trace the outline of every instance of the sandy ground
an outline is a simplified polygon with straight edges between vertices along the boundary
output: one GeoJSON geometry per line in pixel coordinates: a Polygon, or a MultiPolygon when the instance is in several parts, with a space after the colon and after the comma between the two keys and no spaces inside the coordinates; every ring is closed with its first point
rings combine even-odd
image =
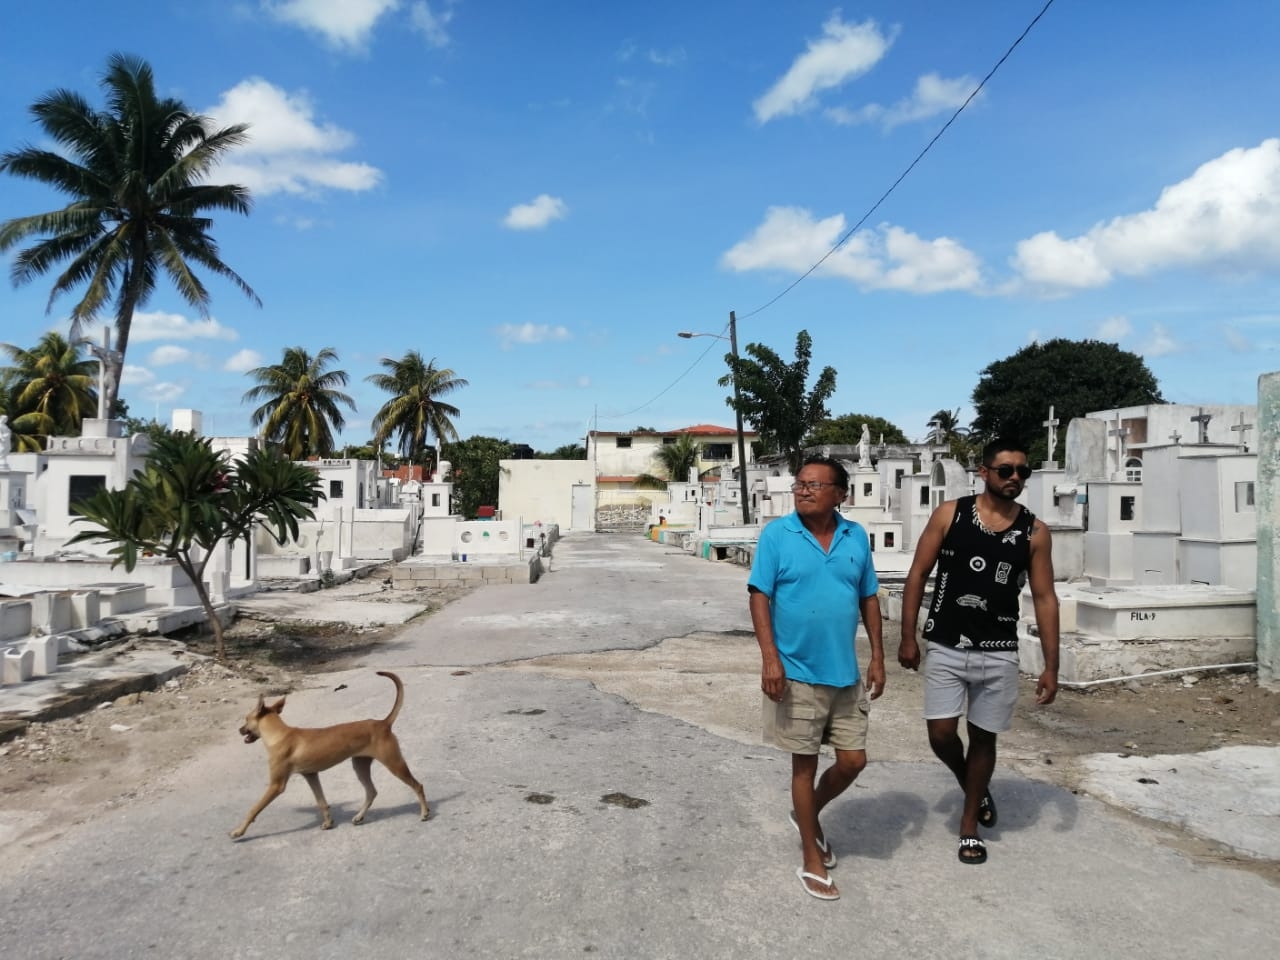
{"type": "MultiPolygon", "coordinates": [[[[129,695],[76,717],[32,725],[25,736],[0,745],[0,807],[32,811],[0,825],[0,844],[51,840],[64,825],[85,821],[103,808],[144,799],[165,774],[197,754],[201,746],[237,736],[236,729],[260,692],[270,695],[327,684],[326,672],[359,666],[361,652],[395,634],[395,630],[274,638],[274,663],[266,661],[263,646],[241,641],[232,646],[242,655],[227,667],[206,660],[157,691],[129,695]]],[[[1249,673],[1114,685],[1087,692],[1064,690],[1051,708],[1034,705],[1033,681],[1026,681],[1013,730],[1001,737],[1001,764],[1027,775],[1077,791],[1087,772],[1077,758],[1100,753],[1141,756],[1193,753],[1231,744],[1280,744],[1280,695],[1261,689],[1249,673]]],[[[471,672],[513,670],[588,681],[640,709],[674,717],[736,742],[759,744],[758,652],[751,635],[700,633],[667,640],[649,649],[547,657],[484,667],[467,667],[471,672]]],[[[900,669],[890,655],[887,693],[873,705],[869,753],[873,760],[909,761],[930,759],[919,711],[922,693],[920,675],[900,669]]],[[[1232,859],[1187,837],[1183,848],[1218,862],[1232,859]]],[[[1254,863],[1251,867],[1280,882],[1280,865],[1254,863]]],[[[236,629],[249,634],[262,626],[244,623],[236,629]]]]}

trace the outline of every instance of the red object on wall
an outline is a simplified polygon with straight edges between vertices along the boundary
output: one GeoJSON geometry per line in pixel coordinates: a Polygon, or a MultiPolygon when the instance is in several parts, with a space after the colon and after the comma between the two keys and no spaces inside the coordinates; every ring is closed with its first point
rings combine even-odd
{"type": "Polygon", "coordinates": [[[490,505],[482,505],[477,508],[477,519],[492,519],[495,514],[495,507],[490,505]]]}

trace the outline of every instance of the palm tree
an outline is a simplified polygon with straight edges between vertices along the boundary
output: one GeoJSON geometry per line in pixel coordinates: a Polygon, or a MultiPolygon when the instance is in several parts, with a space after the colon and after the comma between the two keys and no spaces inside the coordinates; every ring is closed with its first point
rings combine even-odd
{"type": "Polygon", "coordinates": [[[56,331],[49,331],[29,350],[10,344],[0,344],[13,364],[3,369],[3,380],[7,387],[5,406],[11,418],[18,450],[41,450],[46,437],[54,434],[71,435],[78,433],[84,417],[93,417],[97,409],[97,395],[94,388],[97,364],[95,360],[82,358],[77,347],[56,331]]]}
{"type": "Polygon", "coordinates": [[[431,434],[441,441],[459,439],[451,419],[460,415],[459,408],[438,399],[468,385],[468,381],[458,377],[452,369],[435,367],[435,358],[425,364],[419,351],[410,350],[400,359],[384,358],[379,362],[387,372],[371,374],[366,380],[392,396],[375,415],[371,424],[374,430],[373,447],[380,449],[392,435],[396,435],[396,449],[412,463],[420,463],[431,434]]]}
{"type": "Polygon", "coordinates": [[[218,209],[247,215],[251,201],[246,187],[202,183],[224,153],[246,141],[247,124],[212,130],[208,119],[193,113],[178,99],[157,97],[151,67],[141,58],[112,54],[100,83],[106,97],[106,110],[96,110],[76,92],[60,88],[39,98],[29,110],[44,133],[63,153],[27,146],[0,155],[0,171],[44,183],[71,199],[64,208],[0,222],[0,254],[34,236],[34,244],[18,251],[10,273],[15,284],[24,284],[66,262],[53,284],[48,306],[68,290],[84,286],[83,296],[71,310],[73,340],[109,301],[113,301],[116,347],[107,362],[106,410],[114,409],[134,312],[146,306],[161,274],[167,275],[182,298],[207,318],[210,294],[192,269],[197,266],[230,280],[255,302],[261,303],[246,282],[220,259],[207,213],[218,209]]]}
{"type": "Polygon", "coordinates": [[[650,474],[640,474],[635,479],[634,484],[637,488],[650,489],[665,489],[669,481],[686,481],[690,470],[697,467],[701,458],[701,448],[691,434],[685,433],[677,437],[674,443],[663,443],[656,452],[655,456],[666,475],[666,479],[650,474]]]}
{"type": "Polygon", "coordinates": [[[956,408],[955,410],[940,409],[932,416],[928,424],[931,428],[934,442],[943,443],[948,443],[952,438],[964,436],[968,431],[959,426],[960,409],[956,408]]]}
{"type": "Polygon", "coordinates": [[[345,405],[354,413],[356,408],[352,398],[337,388],[347,385],[348,377],[346,371],[325,369],[339,358],[334,348],[326,347],[313,357],[300,347],[285,348],[280,364],[255,368],[246,374],[258,384],[243,394],[243,402],[262,402],[251,414],[251,422],[255,427],[262,425],[262,437],[279,446],[291,460],[300,460],[312,455],[327,456],[334,451],[334,430],[341,430],[346,424],[338,405],[345,405]]]}

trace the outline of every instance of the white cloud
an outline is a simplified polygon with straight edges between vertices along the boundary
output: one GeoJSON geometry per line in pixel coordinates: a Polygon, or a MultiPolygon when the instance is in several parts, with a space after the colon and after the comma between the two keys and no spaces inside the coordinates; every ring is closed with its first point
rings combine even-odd
{"type": "Polygon", "coordinates": [[[446,28],[453,18],[452,4],[447,4],[445,9],[435,13],[428,2],[415,2],[410,8],[410,21],[413,28],[424,35],[429,45],[438,48],[448,46],[451,40],[446,28]]]}
{"type": "Polygon", "coordinates": [[[156,403],[170,403],[178,399],[186,390],[185,385],[169,382],[157,382],[144,388],[142,392],[143,399],[156,403]]]}
{"type": "Polygon", "coordinates": [[[321,34],[334,48],[363,49],[379,19],[400,7],[400,0],[262,0],[262,6],[274,19],[321,34]]]}
{"type": "Polygon", "coordinates": [[[503,350],[511,349],[514,344],[534,344],[549,341],[562,341],[572,339],[567,327],[527,322],[523,324],[503,324],[496,329],[503,350]]]}
{"type": "Polygon", "coordinates": [[[588,388],[592,386],[592,381],[590,375],[580,375],[576,381],[576,386],[579,388],[588,388]]]}
{"type": "Polygon", "coordinates": [[[153,383],[156,379],[154,374],[146,368],[128,364],[124,365],[121,376],[121,386],[140,386],[153,383]]]}
{"type": "MultiPolygon", "coordinates": [[[[886,225],[858,232],[823,262],[816,273],[850,280],[864,290],[891,289],[917,293],[931,293],[946,290],[976,290],[983,285],[978,257],[953,239],[942,237],[928,241],[899,227],[886,225]]],[[[721,265],[738,272],[768,268],[802,275],[832,249],[846,230],[846,221],[841,213],[816,222],[808,210],[790,207],[770,207],[763,222],[748,239],[741,241],[723,255],[721,265]]]]}
{"type": "Polygon", "coordinates": [[[1280,266],[1280,139],[1272,138],[1253,148],[1236,148],[1202,165],[1188,178],[1163,190],[1153,208],[1098,224],[1082,236],[1066,239],[1048,230],[1019,243],[1012,263],[1025,283],[1049,293],[1104,286],[1118,275],[1139,276],[1173,268],[1200,268],[1240,274],[1280,266]]]}
{"type": "Polygon", "coordinates": [[[1246,335],[1233,326],[1227,325],[1223,327],[1223,337],[1228,349],[1235,353],[1248,354],[1252,353],[1257,349],[1257,345],[1246,335]]]}
{"type": "Polygon", "coordinates": [[[148,358],[147,363],[151,366],[162,366],[189,363],[193,362],[197,356],[194,352],[186,348],[170,345],[164,345],[153,350],[148,358]]]}
{"type": "Polygon", "coordinates": [[[222,369],[229,372],[243,373],[262,365],[262,355],[254,350],[245,348],[235,353],[225,361],[222,369]]]}
{"type": "Polygon", "coordinates": [[[218,126],[249,123],[248,142],[210,174],[210,180],[243,184],[256,194],[283,192],[299,194],[326,188],[357,192],[372,189],[382,181],[382,171],[366,163],[342,161],[331,156],[354,145],[355,135],[331,123],[316,121],[314,105],[305,93],[289,93],[260,78],[248,78],[224,93],[219,103],[205,111],[218,126]]]}
{"type": "Polygon", "coordinates": [[[1097,338],[1103,341],[1117,343],[1129,336],[1133,331],[1132,326],[1128,318],[1122,315],[1115,315],[1104,319],[1097,329],[1097,338]]]}
{"type": "Polygon", "coordinates": [[[562,199],[545,194],[541,194],[530,203],[513,206],[508,212],[503,221],[505,227],[515,230],[527,230],[544,228],[552,221],[562,219],[567,216],[568,208],[562,199]]]}
{"type": "MultiPolygon", "coordinates": [[[[238,333],[234,330],[223,326],[214,318],[191,320],[182,315],[158,311],[154,312],[139,311],[134,313],[131,324],[129,342],[131,346],[139,343],[165,340],[172,341],[184,341],[196,339],[209,339],[231,341],[238,339],[238,333]]],[[[96,344],[102,344],[104,326],[98,325],[84,331],[84,337],[96,344]]],[[[112,344],[117,344],[113,329],[112,344]]]]}
{"type": "Polygon", "coordinates": [[[854,124],[868,122],[881,122],[886,129],[905,123],[927,119],[943,113],[952,112],[963,104],[977,85],[977,81],[967,75],[949,80],[932,72],[919,77],[912,95],[886,108],[878,104],[869,104],[856,110],[839,107],[831,108],[825,111],[828,117],[840,124],[854,124]]]}
{"type": "Polygon", "coordinates": [[[837,11],[823,26],[823,38],[809,42],[807,50],[796,59],[788,70],[767,92],[753,103],[756,119],[762,124],[776,117],[794,114],[812,109],[817,93],[840,86],[870,70],[885,55],[895,37],[882,33],[873,19],[860,24],[845,24],[837,11]]]}
{"type": "Polygon", "coordinates": [[[1141,351],[1144,357],[1158,357],[1181,351],[1182,345],[1164,325],[1157,323],[1152,326],[1152,331],[1141,351]]]}

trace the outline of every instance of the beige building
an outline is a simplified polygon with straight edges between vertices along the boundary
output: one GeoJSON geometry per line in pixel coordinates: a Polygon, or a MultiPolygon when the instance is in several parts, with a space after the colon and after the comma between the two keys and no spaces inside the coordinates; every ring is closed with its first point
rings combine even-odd
{"type": "MultiPolygon", "coordinates": [[[[587,435],[587,460],[592,463],[598,492],[603,500],[638,502],[647,496],[646,490],[636,490],[635,479],[643,473],[666,478],[657,455],[662,446],[676,443],[682,434],[689,434],[701,448],[697,466],[699,477],[731,479],[739,465],[736,428],[702,423],[669,431],[592,431],[587,435]]],[[[744,431],[747,462],[753,462],[752,443],[758,439],[758,433],[744,431]]]]}

